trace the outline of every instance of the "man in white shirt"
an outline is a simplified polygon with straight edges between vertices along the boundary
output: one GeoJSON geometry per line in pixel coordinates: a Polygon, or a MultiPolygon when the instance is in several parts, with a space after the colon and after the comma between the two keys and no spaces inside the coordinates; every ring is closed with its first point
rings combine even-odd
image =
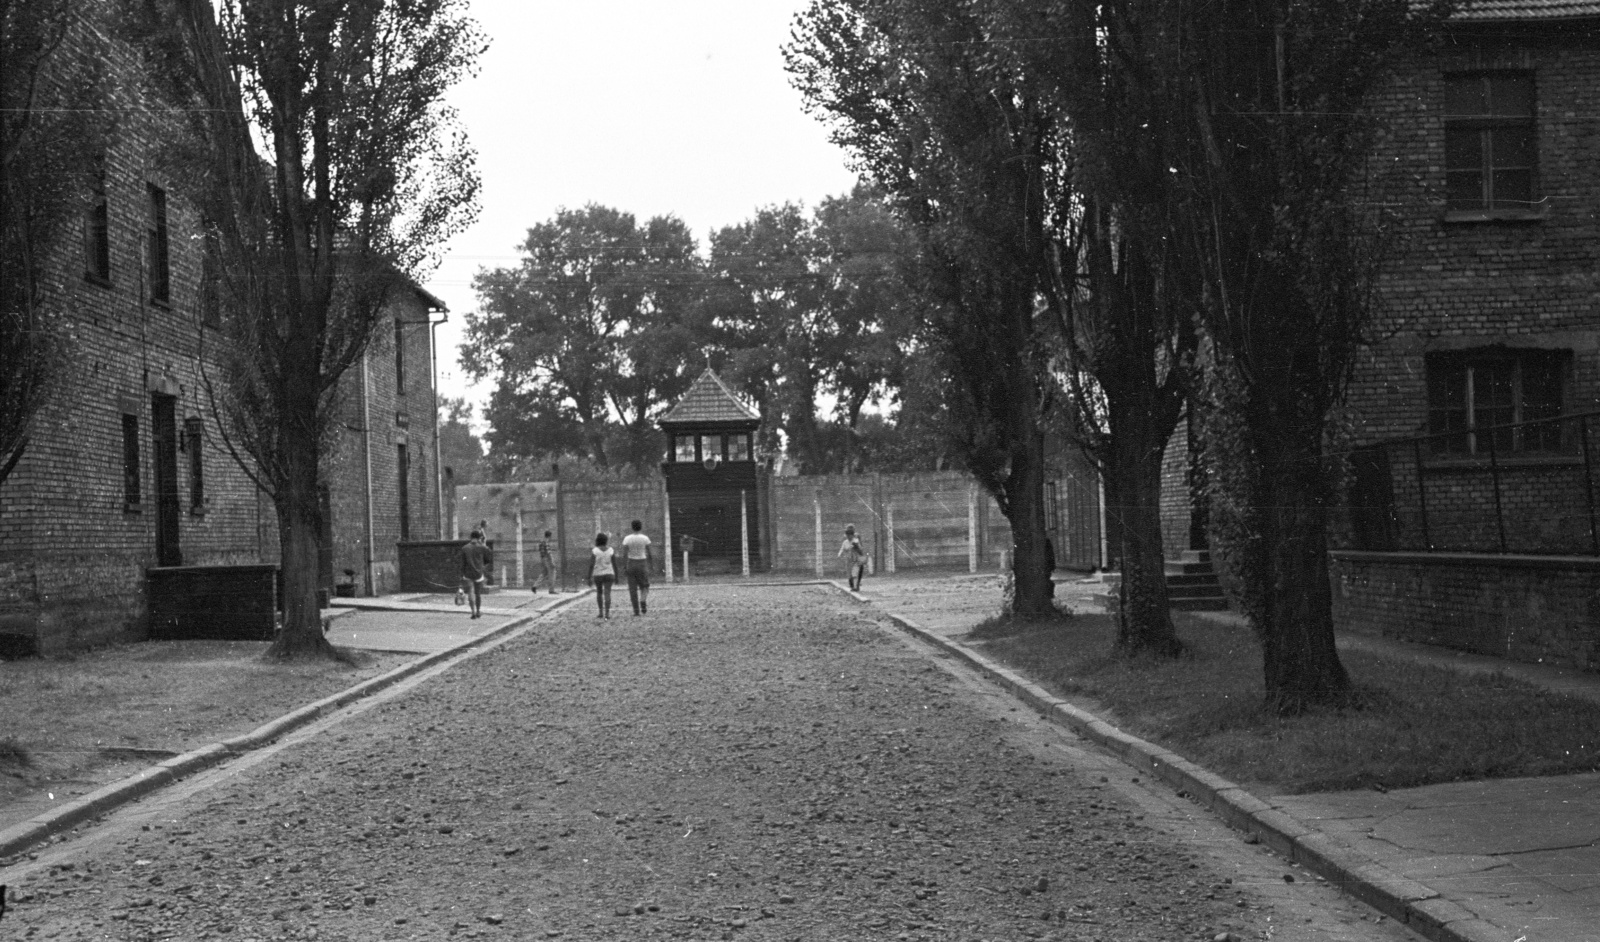
{"type": "Polygon", "coordinates": [[[636,519],[631,522],[631,533],[622,540],[625,569],[628,583],[629,596],[634,615],[638,616],[647,612],[647,598],[650,585],[649,574],[652,560],[650,539],[642,531],[642,522],[636,519]]]}

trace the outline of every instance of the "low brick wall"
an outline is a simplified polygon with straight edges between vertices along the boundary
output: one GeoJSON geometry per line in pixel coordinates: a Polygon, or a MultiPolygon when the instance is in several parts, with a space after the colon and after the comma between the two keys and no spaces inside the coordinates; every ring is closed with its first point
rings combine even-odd
{"type": "Polygon", "coordinates": [[[1330,568],[1337,629],[1374,634],[1523,661],[1550,663],[1600,671],[1600,558],[1431,553],[1390,553],[1335,551],[1330,568]]]}
{"type": "MultiPolygon", "coordinates": [[[[460,550],[469,540],[441,540],[437,541],[416,541],[397,543],[400,591],[437,593],[453,591],[461,585],[460,550]]],[[[504,563],[494,555],[494,541],[486,541],[490,551],[488,585],[497,585],[496,565],[504,563]]]]}
{"type": "Polygon", "coordinates": [[[277,567],[272,565],[154,567],[147,571],[147,592],[150,609],[150,636],[152,640],[202,639],[268,641],[273,640],[276,624],[277,567]]]}

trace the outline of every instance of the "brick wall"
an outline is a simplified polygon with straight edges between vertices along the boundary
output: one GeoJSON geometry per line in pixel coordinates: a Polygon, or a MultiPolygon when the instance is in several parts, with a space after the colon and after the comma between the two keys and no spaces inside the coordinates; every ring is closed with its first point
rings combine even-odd
{"type": "MultiPolygon", "coordinates": [[[[146,629],[145,569],[157,564],[155,451],[152,395],[172,396],[181,450],[177,455],[178,547],[186,566],[277,562],[277,524],[274,510],[231,456],[207,394],[206,378],[218,375],[214,352],[226,338],[202,322],[199,289],[203,242],[196,210],[185,198],[183,181],[168,170],[162,156],[184,131],[165,103],[149,99],[135,52],[109,38],[103,5],[85,4],[66,48],[103,61],[112,104],[121,116],[105,157],[110,259],[110,279],[89,279],[76,227],[53,259],[51,303],[68,312],[74,345],[61,396],[40,414],[28,451],[0,491],[0,633],[21,635],[45,652],[143,636],[146,629]],[[170,301],[150,301],[146,230],[152,184],[166,192],[170,259],[170,301]],[[124,500],[123,414],[138,420],[140,503],[129,507],[124,500]],[[205,501],[192,507],[191,442],[183,434],[186,421],[198,419],[203,430],[199,456],[205,501]]],[[[420,539],[439,535],[427,299],[413,292],[396,299],[369,351],[373,453],[375,573],[379,591],[396,583],[395,541],[399,536],[396,443],[409,442],[411,532],[420,539]],[[408,382],[404,393],[396,389],[393,318],[403,318],[408,382]]],[[[361,433],[348,433],[328,464],[337,568],[366,569],[366,470],[361,433]]],[[[341,383],[347,428],[366,428],[359,368],[341,383]]]]}
{"type": "Polygon", "coordinates": [[[1524,661],[1560,664],[1600,671],[1600,560],[1568,557],[1504,557],[1491,555],[1339,552],[1332,563],[1335,616],[1341,630],[1375,634],[1524,661]]]}
{"type": "Polygon", "coordinates": [[[1180,420],[1166,444],[1162,457],[1160,510],[1163,552],[1167,559],[1176,559],[1189,548],[1192,513],[1189,476],[1190,446],[1187,422],[1180,420]]]}
{"type": "Polygon", "coordinates": [[[329,459],[327,475],[333,519],[334,575],[343,577],[345,570],[353,570],[365,594],[382,594],[399,590],[397,543],[402,537],[399,462],[399,445],[407,447],[407,534],[412,541],[448,537],[440,525],[429,321],[430,304],[417,292],[401,291],[378,320],[364,358],[341,379],[340,396],[346,430],[329,459]],[[404,348],[404,384],[397,382],[395,320],[401,321],[400,341],[404,348]],[[371,530],[370,574],[368,570],[368,526],[371,530]],[[368,520],[369,493],[372,513],[368,520]]]}
{"type": "Polygon", "coordinates": [[[1378,100],[1389,120],[1375,162],[1395,183],[1385,195],[1405,216],[1381,282],[1383,316],[1372,335],[1385,339],[1363,351],[1347,395],[1354,444],[1426,433],[1427,418],[1425,356],[1430,353],[1496,345],[1572,350],[1573,362],[1568,412],[1600,410],[1600,49],[1549,42],[1520,45],[1507,41],[1466,40],[1445,46],[1437,58],[1415,60],[1378,100]],[[1444,77],[1448,72],[1475,69],[1531,70],[1535,78],[1539,192],[1546,208],[1536,219],[1453,222],[1444,212],[1444,77]]]}
{"type": "Polygon", "coordinates": [[[182,180],[170,176],[161,161],[165,144],[180,132],[164,105],[147,99],[135,54],[107,38],[100,5],[86,5],[68,40],[68,51],[93,55],[104,62],[113,106],[121,110],[117,133],[105,155],[110,257],[109,280],[88,279],[77,226],[52,261],[55,289],[48,302],[67,310],[72,327],[72,355],[61,395],[40,414],[29,449],[0,493],[0,631],[29,635],[45,651],[141,635],[144,623],[143,568],[155,564],[156,489],[151,395],[171,395],[180,436],[186,420],[198,419],[204,428],[200,457],[206,502],[191,507],[191,453],[187,440],[177,457],[178,545],[186,563],[257,561],[275,553],[254,488],[227,453],[205,391],[204,376],[216,366],[207,353],[220,338],[200,321],[197,289],[201,262],[197,214],[184,198],[182,180]],[[150,301],[146,231],[151,184],[167,192],[171,286],[168,304],[150,301]],[[123,411],[138,420],[140,504],[124,504],[123,411]]]}
{"type": "MultiPolygon", "coordinates": [[[[1349,388],[1345,420],[1347,447],[1427,434],[1427,359],[1430,354],[1494,347],[1570,350],[1572,368],[1565,392],[1567,413],[1600,410],[1600,48],[1561,38],[1560,33],[1464,33],[1433,57],[1413,60],[1378,101],[1389,119],[1373,167],[1393,185],[1381,197],[1404,217],[1380,283],[1383,314],[1371,333],[1382,340],[1361,352],[1349,388]],[[1523,70],[1534,74],[1538,191],[1543,209],[1530,218],[1470,221],[1444,212],[1444,76],[1479,70],[1523,70]]],[[[1530,660],[1542,658],[1593,667],[1599,614],[1595,570],[1553,559],[1541,565],[1495,556],[1472,557],[1360,554],[1335,561],[1336,616],[1340,629],[1365,630],[1530,660]]],[[[1385,465],[1393,490],[1392,542],[1397,548],[1496,550],[1503,546],[1487,459],[1439,462],[1406,446],[1388,449],[1385,465]],[[1428,520],[1424,531],[1418,488],[1424,488],[1428,520]]],[[[1505,525],[1504,549],[1512,553],[1575,552],[1588,545],[1582,461],[1502,462],[1498,503],[1505,525]]],[[[1341,525],[1336,536],[1348,546],[1355,529],[1341,525]]]]}

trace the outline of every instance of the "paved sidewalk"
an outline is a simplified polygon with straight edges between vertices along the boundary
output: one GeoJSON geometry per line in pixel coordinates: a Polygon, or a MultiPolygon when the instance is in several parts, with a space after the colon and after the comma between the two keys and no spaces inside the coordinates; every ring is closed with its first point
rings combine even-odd
{"type": "Polygon", "coordinates": [[[470,639],[487,634],[505,624],[505,619],[541,613],[557,604],[575,598],[575,593],[534,595],[524,590],[501,590],[485,596],[481,619],[471,619],[465,606],[455,607],[452,595],[415,595],[335,600],[326,636],[333,645],[376,651],[428,654],[452,648],[470,639]]]}
{"type": "MultiPolygon", "coordinates": [[[[1600,773],[1434,785],[1383,792],[1368,790],[1293,796],[1249,795],[1231,783],[1211,776],[1226,808],[1213,804],[1225,818],[1256,801],[1261,809],[1230,822],[1242,828],[1276,830],[1259,836],[1315,870],[1331,866],[1343,875],[1324,873],[1376,907],[1404,919],[1427,938],[1476,942],[1600,942],[1600,773]],[[1228,790],[1239,791],[1247,801],[1227,798],[1228,790]]],[[[968,599],[993,598],[994,576],[951,577],[936,592],[924,581],[869,580],[861,597],[912,623],[939,642],[983,660],[961,642],[976,619],[968,599]]],[[[1464,671],[1499,671],[1564,694],[1600,700],[1600,675],[1542,665],[1522,664],[1376,637],[1348,636],[1339,638],[1340,649],[1358,649],[1464,671]]],[[[1069,580],[1058,583],[1058,596],[1080,610],[1101,610],[1104,587],[1092,581],[1069,580]]],[[[1238,618],[1227,613],[1208,613],[1208,617],[1238,618]]]]}

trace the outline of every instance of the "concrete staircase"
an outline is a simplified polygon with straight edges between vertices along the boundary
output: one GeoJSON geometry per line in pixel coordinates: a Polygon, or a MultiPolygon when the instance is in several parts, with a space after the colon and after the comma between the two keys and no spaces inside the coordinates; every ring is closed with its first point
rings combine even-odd
{"type": "Polygon", "coordinates": [[[1194,611],[1218,611],[1227,609],[1227,602],[1212,564],[1209,550],[1190,550],[1185,552],[1176,560],[1168,560],[1165,564],[1170,607],[1177,610],[1194,611]]]}

